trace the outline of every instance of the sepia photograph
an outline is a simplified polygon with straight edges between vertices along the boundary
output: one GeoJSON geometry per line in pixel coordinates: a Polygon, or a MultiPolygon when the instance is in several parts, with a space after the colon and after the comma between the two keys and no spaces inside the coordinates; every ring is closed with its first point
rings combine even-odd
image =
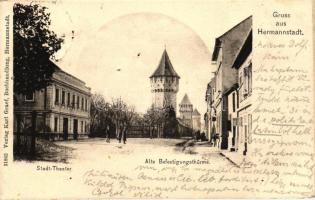
{"type": "MultiPolygon", "coordinates": [[[[215,35],[207,41],[213,44],[211,50],[195,32],[184,24],[164,15],[153,13],[138,13],[121,16],[101,25],[97,32],[86,33],[75,30],[59,30],[59,26],[64,26],[64,21],[51,22],[55,11],[58,15],[58,7],[51,11],[48,7],[38,4],[25,4],[15,3],[13,8],[14,42],[14,160],[21,160],[64,162],[72,162],[74,151],[88,145],[96,144],[100,153],[116,151],[118,147],[131,152],[137,149],[141,150],[143,144],[157,148],[168,148],[171,154],[176,148],[185,153],[196,154],[196,158],[200,157],[199,148],[219,155],[223,153],[234,165],[233,157],[240,159],[247,154],[251,128],[250,98],[252,90],[252,71],[251,62],[252,40],[252,15],[225,29],[221,35],[215,35]],[[95,36],[82,42],[82,34],[91,34],[95,36]],[[70,54],[82,54],[77,59],[70,54]]],[[[67,10],[63,15],[70,26],[72,19],[67,10]]],[[[85,154],[90,154],[90,149],[86,148],[85,154]]]]}
{"type": "Polygon", "coordinates": [[[195,198],[277,198],[308,197],[314,194],[314,154],[312,41],[313,31],[310,27],[312,16],[311,1],[270,2],[241,0],[237,1],[190,1],[154,0],[100,1],[42,0],[28,1],[0,2],[1,14],[1,49],[2,81],[1,91],[3,116],[0,121],[4,134],[0,141],[3,151],[1,158],[3,165],[0,172],[3,190],[0,197],[11,199],[37,198],[42,199],[130,198],[141,199],[195,198]]]}

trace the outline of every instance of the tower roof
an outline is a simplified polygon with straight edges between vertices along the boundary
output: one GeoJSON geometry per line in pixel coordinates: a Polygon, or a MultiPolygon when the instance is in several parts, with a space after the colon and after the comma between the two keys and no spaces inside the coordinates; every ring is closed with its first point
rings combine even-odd
{"type": "Polygon", "coordinates": [[[196,109],[195,108],[192,114],[194,116],[200,116],[200,114],[198,110],[196,109]]]}
{"type": "Polygon", "coordinates": [[[187,94],[185,94],[180,104],[187,104],[185,105],[190,104],[191,105],[192,104],[189,99],[187,94]]]}
{"type": "Polygon", "coordinates": [[[174,69],[172,65],[168,55],[166,49],[165,49],[160,60],[160,62],[157,68],[154,73],[150,76],[150,78],[155,77],[175,77],[180,78],[179,76],[174,69]]]}

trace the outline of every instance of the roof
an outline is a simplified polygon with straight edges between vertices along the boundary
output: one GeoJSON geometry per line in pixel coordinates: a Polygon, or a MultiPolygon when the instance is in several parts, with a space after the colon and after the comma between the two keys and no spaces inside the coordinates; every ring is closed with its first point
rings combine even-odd
{"type": "Polygon", "coordinates": [[[237,55],[237,56],[234,61],[232,67],[233,67],[237,69],[241,66],[252,51],[252,31],[250,31],[250,32],[246,38],[246,40],[242,46],[242,47],[237,55]]]}
{"type": "Polygon", "coordinates": [[[200,117],[200,114],[198,110],[196,109],[195,108],[192,114],[194,116],[198,116],[199,115],[200,117]]]}
{"type": "Polygon", "coordinates": [[[170,59],[166,50],[166,48],[163,53],[158,66],[154,73],[150,76],[150,78],[155,77],[175,77],[180,78],[179,76],[174,69],[171,63],[170,59]]]}
{"type": "Polygon", "coordinates": [[[192,104],[189,99],[187,94],[185,94],[180,104],[183,105],[183,104],[190,105],[192,104]]]}
{"type": "Polygon", "coordinates": [[[220,49],[222,48],[223,53],[228,56],[223,60],[225,65],[232,65],[234,60],[245,41],[248,35],[252,28],[252,16],[249,16],[249,17],[245,19],[226,32],[215,40],[215,45],[214,50],[212,56],[212,61],[217,61],[220,49]]]}
{"type": "Polygon", "coordinates": [[[53,69],[54,67],[55,72],[61,72],[75,79],[83,84],[87,84],[85,82],[74,76],[68,73],[63,70],[58,66],[51,60],[49,60],[49,64],[52,65],[53,69]]]}
{"type": "MultiPolygon", "coordinates": [[[[86,86],[86,83],[80,79],[68,73],[63,70],[55,63],[51,60],[49,60],[49,65],[50,65],[54,68],[54,72],[59,72],[57,73],[53,73],[56,75],[53,75],[53,79],[58,80],[60,80],[60,76],[58,75],[59,73],[64,74],[69,77],[70,77],[72,84],[76,85],[74,86],[78,88],[84,87],[84,90],[90,91],[91,89],[90,87],[86,86]]],[[[66,78],[62,78],[62,80],[67,80],[68,84],[69,82],[69,78],[65,79],[66,78]]]]}
{"type": "Polygon", "coordinates": [[[234,91],[236,91],[239,87],[238,83],[235,83],[234,85],[225,91],[224,90],[224,95],[228,95],[234,91]]]}

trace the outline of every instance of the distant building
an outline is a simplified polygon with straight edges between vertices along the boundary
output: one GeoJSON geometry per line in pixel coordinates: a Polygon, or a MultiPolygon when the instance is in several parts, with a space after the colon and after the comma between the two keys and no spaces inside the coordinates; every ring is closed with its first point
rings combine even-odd
{"type": "Polygon", "coordinates": [[[176,106],[177,102],[176,98],[178,90],[180,77],[179,76],[174,69],[171,63],[170,59],[166,50],[164,50],[159,64],[157,68],[154,72],[150,77],[151,87],[152,99],[152,103],[155,108],[161,108],[165,107],[172,106],[176,113],[176,106]]]}
{"type": "Polygon", "coordinates": [[[17,132],[21,133],[29,130],[32,125],[32,116],[36,115],[36,132],[47,138],[56,139],[75,139],[86,136],[89,132],[90,122],[90,102],[91,95],[90,88],[86,86],[83,81],[65,72],[52,62],[49,63],[56,69],[52,76],[52,83],[44,89],[27,95],[18,94],[14,94],[14,132],[17,133],[17,132]]]}
{"type": "Polygon", "coordinates": [[[208,140],[212,140],[211,139],[214,135],[216,133],[216,129],[214,121],[216,121],[216,111],[213,106],[215,89],[215,77],[213,77],[209,83],[208,82],[205,99],[207,106],[207,111],[204,116],[205,126],[206,133],[208,140]]]}
{"type": "Polygon", "coordinates": [[[201,131],[201,116],[198,110],[196,109],[195,108],[192,114],[192,127],[194,131],[201,131]]]}
{"type": "Polygon", "coordinates": [[[193,106],[190,100],[189,99],[187,94],[185,94],[180,104],[179,105],[179,112],[180,116],[179,117],[184,124],[189,127],[192,128],[192,122],[193,106]]]}
{"type": "Polygon", "coordinates": [[[248,96],[251,89],[251,57],[252,17],[250,16],[216,39],[212,59],[213,63],[217,66],[214,77],[208,85],[206,96],[206,101],[208,105],[207,114],[205,117],[207,119],[208,127],[208,135],[214,132],[220,137],[220,149],[229,149],[236,152],[241,145],[246,155],[248,136],[251,131],[251,115],[248,113],[250,104],[246,101],[244,96],[248,96]],[[248,103],[240,103],[241,100],[248,103]],[[243,136],[244,140],[240,140],[243,136]]]}

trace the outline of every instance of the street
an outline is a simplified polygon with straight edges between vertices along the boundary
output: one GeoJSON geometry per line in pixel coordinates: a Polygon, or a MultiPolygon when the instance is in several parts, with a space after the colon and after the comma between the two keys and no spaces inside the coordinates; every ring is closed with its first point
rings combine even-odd
{"type": "Polygon", "coordinates": [[[200,142],[196,143],[191,141],[180,139],[162,139],[154,138],[156,139],[142,138],[128,138],[127,142],[126,144],[120,143],[115,139],[111,139],[110,143],[106,142],[106,138],[93,138],[77,141],[73,140],[56,142],[57,145],[65,146],[74,150],[66,153],[71,154],[67,156],[69,158],[68,162],[71,163],[79,162],[83,160],[92,163],[96,162],[98,163],[104,161],[109,157],[113,159],[118,160],[126,156],[132,156],[145,159],[150,158],[161,158],[176,159],[180,158],[188,160],[189,159],[198,159],[209,160],[210,163],[219,163],[226,166],[233,165],[227,159],[219,154],[219,150],[215,147],[210,147],[207,142],[200,142]]]}
{"type": "MultiPolygon", "coordinates": [[[[224,176],[232,173],[232,169],[238,169],[235,165],[222,155],[218,149],[214,147],[210,147],[207,142],[193,142],[192,140],[174,139],[170,139],[128,138],[126,144],[119,143],[116,139],[112,139],[108,144],[105,138],[91,138],[82,140],[57,141],[49,144],[49,147],[54,147],[54,153],[45,156],[38,160],[30,162],[21,160],[14,163],[14,169],[12,173],[21,180],[18,188],[16,184],[9,186],[20,192],[24,185],[28,185],[28,180],[32,179],[32,183],[39,185],[45,183],[59,187],[47,187],[39,193],[35,193],[39,197],[43,192],[47,195],[66,195],[60,193],[60,188],[67,188],[67,197],[71,198],[79,194],[83,197],[119,197],[152,198],[183,197],[206,197],[220,193],[215,193],[215,187],[221,190],[226,189],[226,183],[224,176]],[[143,192],[143,187],[149,188],[143,192]]],[[[32,190],[28,190],[22,194],[29,197],[33,195],[32,190]]],[[[229,183],[231,187],[236,185],[229,183]]]]}

